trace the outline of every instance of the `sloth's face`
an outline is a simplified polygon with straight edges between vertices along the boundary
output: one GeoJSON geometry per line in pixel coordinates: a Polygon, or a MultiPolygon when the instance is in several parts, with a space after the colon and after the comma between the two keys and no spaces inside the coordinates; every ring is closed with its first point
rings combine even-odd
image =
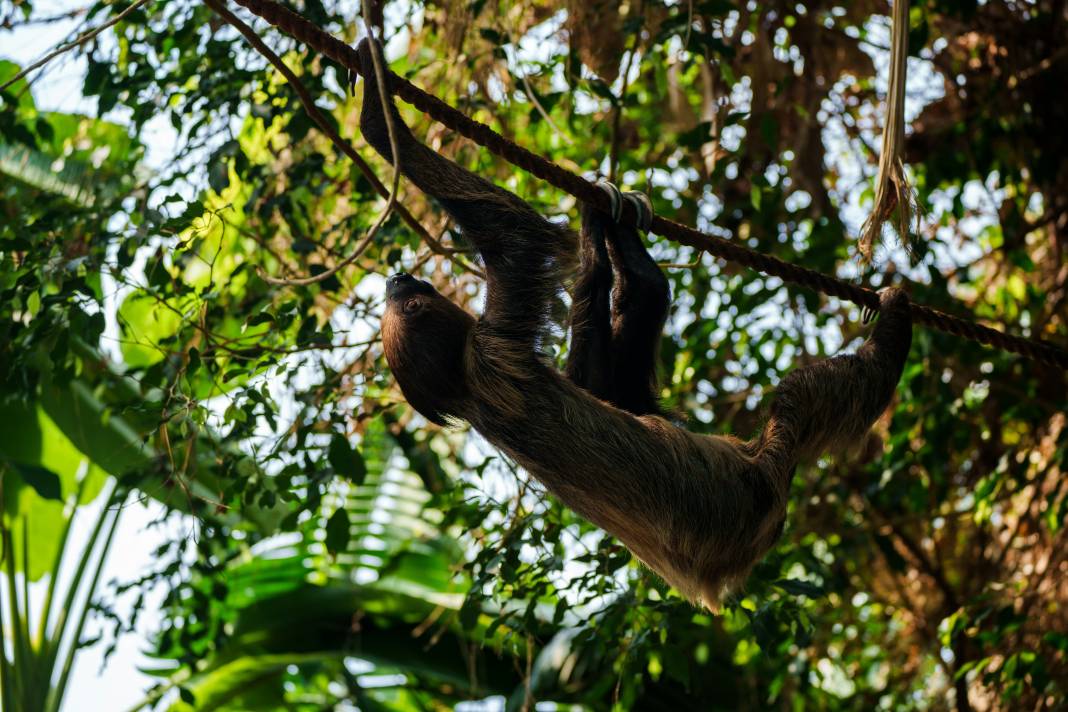
{"type": "Polygon", "coordinates": [[[405,316],[415,316],[429,305],[430,300],[436,296],[440,296],[429,282],[418,279],[407,273],[397,273],[386,279],[387,309],[405,316]]]}
{"type": "Polygon", "coordinates": [[[387,303],[382,322],[382,334],[385,356],[408,402],[422,415],[435,423],[444,424],[447,416],[457,414],[458,401],[466,394],[464,367],[464,356],[470,331],[475,322],[473,317],[437,292],[430,283],[402,273],[390,277],[387,281],[387,303]]]}

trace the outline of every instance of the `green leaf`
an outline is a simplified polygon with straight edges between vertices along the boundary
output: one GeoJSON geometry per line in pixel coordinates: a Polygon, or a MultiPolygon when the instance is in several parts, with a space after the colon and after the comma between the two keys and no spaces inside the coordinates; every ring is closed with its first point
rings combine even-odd
{"type": "Polygon", "coordinates": [[[187,376],[192,376],[198,371],[201,366],[201,359],[199,351],[196,347],[191,347],[188,352],[188,360],[186,370],[187,376]]]}
{"type": "Polygon", "coordinates": [[[596,95],[608,100],[614,104],[616,103],[617,99],[610,86],[602,80],[598,78],[590,78],[587,83],[591,91],[596,95]]]}
{"type": "Polygon", "coordinates": [[[479,598],[470,594],[464,601],[459,613],[459,620],[460,624],[464,630],[472,630],[477,624],[480,616],[482,612],[479,598]]]}
{"type": "Polygon", "coordinates": [[[40,497],[51,500],[62,501],[62,495],[60,479],[56,473],[42,466],[8,460],[3,462],[19,473],[23,481],[32,487],[40,497]]]}
{"type": "Polygon", "coordinates": [[[823,588],[816,584],[806,581],[798,579],[780,579],[773,584],[795,596],[806,596],[810,598],[815,598],[823,594],[823,588]]]}
{"type": "Polygon", "coordinates": [[[337,473],[357,485],[362,484],[367,474],[366,464],[358,451],[352,447],[347,438],[339,434],[334,434],[331,439],[328,451],[328,461],[337,473]]]}
{"type": "Polygon", "coordinates": [[[212,154],[208,161],[208,178],[209,186],[217,193],[221,193],[230,185],[230,170],[231,159],[235,158],[240,152],[240,146],[238,142],[230,139],[212,154]]]}
{"type": "MultiPolygon", "coordinates": [[[[12,463],[3,479],[3,504],[6,518],[22,517],[27,525],[28,567],[27,573],[31,581],[36,581],[50,571],[59,551],[59,541],[66,517],[63,500],[80,493],[80,502],[91,501],[99,492],[105,480],[105,472],[95,464],[86,465],[87,459],[42,408],[11,401],[0,405],[0,456],[5,463],[12,463]]],[[[22,527],[15,527],[14,532],[16,539],[22,536],[22,527]]],[[[16,549],[23,545],[16,541],[16,549]]]]}
{"type": "MultiPolygon", "coordinates": [[[[124,338],[120,348],[126,364],[130,366],[148,366],[161,362],[165,357],[167,350],[160,346],[162,340],[175,336],[181,325],[181,311],[173,305],[162,303],[152,296],[135,290],[124,300],[119,310],[119,322],[124,338]]],[[[166,275],[166,280],[170,279],[161,265],[150,272],[166,275]]]]}
{"type": "Polygon", "coordinates": [[[179,698],[185,703],[189,705],[196,705],[196,698],[193,692],[188,688],[183,686],[179,688],[179,698]]]}
{"type": "Polygon", "coordinates": [[[328,550],[332,553],[337,553],[345,550],[349,544],[351,533],[351,525],[348,513],[344,507],[341,507],[332,514],[327,523],[325,533],[326,533],[325,544],[328,550]]]}

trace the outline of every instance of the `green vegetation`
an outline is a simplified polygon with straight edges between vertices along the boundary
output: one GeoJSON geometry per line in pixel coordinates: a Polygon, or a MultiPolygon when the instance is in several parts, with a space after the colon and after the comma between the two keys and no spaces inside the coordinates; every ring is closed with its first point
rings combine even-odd
{"type": "MultiPolygon", "coordinates": [[[[697,610],[464,429],[430,427],[402,402],[377,342],[383,274],[417,268],[454,299],[477,311],[480,284],[462,238],[414,187],[402,183],[401,201],[439,242],[428,244],[394,214],[350,267],[317,285],[276,286],[263,279],[315,275],[349,255],[386,202],[316,126],[287,82],[203,3],[153,0],[71,54],[85,60],[82,92],[97,109],[88,116],[45,111],[38,73],[0,92],[0,596],[2,712],[59,711],[73,658],[84,645],[111,647],[130,621],[112,603],[132,591],[136,616],[151,591],[164,593],[145,708],[180,710],[424,710],[493,697],[495,706],[526,710],[542,700],[597,709],[1054,709],[1068,704],[1068,389],[1065,372],[919,328],[895,406],[853,456],[799,467],[786,536],[719,616],[697,610]],[[149,497],[196,533],[165,540],[141,578],[109,584],[98,575],[125,500],[149,497]],[[70,544],[71,522],[83,519],[91,533],[87,548],[70,544]],[[105,621],[104,640],[86,640],[86,620],[105,621]]],[[[887,3],[571,2],[386,2],[385,31],[393,70],[533,151],[587,175],[599,171],[651,194],[657,212],[810,268],[876,285],[906,281],[916,301],[1020,334],[1068,345],[1068,10],[1062,1],[930,0],[911,6],[907,162],[922,214],[907,251],[888,236],[869,265],[857,259],[856,237],[872,203],[889,32],[887,3]]],[[[854,346],[866,332],[857,309],[654,238],[653,253],[666,267],[676,303],[662,346],[663,401],[696,431],[750,435],[761,422],[760,401],[795,364],[854,346]]],[[[358,136],[359,90],[349,93],[345,71],[240,12],[300,77],[319,107],[387,183],[391,172],[358,136]]],[[[407,120],[434,148],[521,194],[548,214],[578,221],[575,201],[401,106],[407,120]]],[[[306,0],[294,9],[348,42],[359,37],[352,4],[306,0]]],[[[0,0],[0,43],[51,8],[0,0]]],[[[128,5],[96,2],[78,20],[95,27],[128,5]]],[[[21,68],[0,60],[0,85],[21,68]]]]}

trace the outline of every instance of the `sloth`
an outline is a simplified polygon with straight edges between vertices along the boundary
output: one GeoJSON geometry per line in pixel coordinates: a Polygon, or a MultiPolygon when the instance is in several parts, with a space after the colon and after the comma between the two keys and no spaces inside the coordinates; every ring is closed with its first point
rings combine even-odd
{"type": "Polygon", "coordinates": [[[892,288],[880,292],[879,319],[858,352],[825,359],[792,371],[779,383],[764,428],[752,440],[692,433],[672,422],[658,407],[656,374],[657,351],[670,303],[669,283],[644,247],[638,229],[618,222],[618,205],[630,199],[641,218],[649,218],[647,201],[608,187],[616,216],[583,206],[581,234],[545,219],[520,198],[446,159],[416,140],[389,100],[399,157],[393,157],[384,112],[371,67],[370,46],[365,39],[358,49],[366,72],[360,126],[366,141],[447,212],[481,256],[487,279],[485,309],[478,319],[437,292],[429,283],[404,273],[389,277],[381,329],[385,357],[409,405],[436,424],[465,421],[580,515],[619,539],[635,556],[688,599],[714,611],[780,537],[785,523],[789,485],[798,463],[858,444],[892,399],[911,344],[910,301],[903,290],[892,288]],[[560,295],[565,274],[579,263],[573,287],[567,364],[561,374],[544,354],[553,300],[560,295]]]}

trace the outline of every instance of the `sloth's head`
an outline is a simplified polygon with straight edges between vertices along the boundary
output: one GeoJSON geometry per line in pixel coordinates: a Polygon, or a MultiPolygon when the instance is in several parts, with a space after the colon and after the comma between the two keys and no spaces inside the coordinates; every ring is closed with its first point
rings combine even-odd
{"type": "Polygon", "coordinates": [[[456,408],[466,393],[464,363],[469,334],[475,323],[475,318],[443,296],[429,283],[400,272],[388,278],[386,284],[386,308],[382,322],[382,336],[385,355],[407,401],[422,415],[433,422],[444,425],[446,416],[457,415],[456,408]]]}

